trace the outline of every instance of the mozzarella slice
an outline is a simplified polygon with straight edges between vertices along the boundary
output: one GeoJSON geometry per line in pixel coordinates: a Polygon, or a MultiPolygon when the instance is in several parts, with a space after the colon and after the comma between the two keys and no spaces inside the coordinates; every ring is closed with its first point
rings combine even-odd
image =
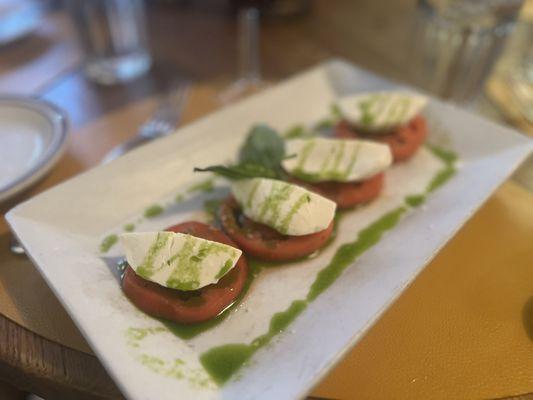
{"type": "Polygon", "coordinates": [[[286,154],[296,156],[288,158],[282,162],[283,168],[290,174],[303,180],[312,182],[329,181],[347,182],[363,180],[383,171],[392,164],[392,155],[388,145],[366,140],[318,138],[296,139],[286,142],[286,154]]]}
{"type": "Polygon", "coordinates": [[[136,232],[134,233],[124,233],[120,235],[121,242],[125,250],[127,262],[138,275],[145,279],[166,287],[186,291],[195,290],[217,282],[235,266],[242,253],[239,249],[220,243],[199,238],[187,234],[170,232],[136,232]]]}
{"type": "Polygon", "coordinates": [[[315,233],[326,229],[334,218],[336,203],[324,197],[309,191],[300,186],[277,180],[262,178],[254,178],[236,181],[232,185],[232,191],[233,195],[241,207],[244,214],[251,219],[269,226],[283,234],[297,236],[315,233]]]}
{"type": "Polygon", "coordinates": [[[391,91],[387,92],[380,92],[368,93],[344,97],[338,101],[338,105],[344,118],[351,124],[367,131],[386,131],[404,125],[421,112],[426,105],[428,100],[426,96],[404,92],[391,91]]]}

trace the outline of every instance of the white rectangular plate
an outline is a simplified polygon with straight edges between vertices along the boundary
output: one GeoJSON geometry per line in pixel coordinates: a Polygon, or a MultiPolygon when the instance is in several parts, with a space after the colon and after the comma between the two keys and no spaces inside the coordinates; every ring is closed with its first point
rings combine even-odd
{"type": "Polygon", "coordinates": [[[121,231],[125,223],[135,222],[138,229],[161,229],[188,218],[203,218],[202,205],[205,198],[221,196],[222,188],[206,194],[187,192],[188,187],[206,178],[192,173],[193,166],[204,166],[232,160],[248,130],[254,123],[263,122],[283,131],[296,123],[311,124],[326,116],[336,95],[369,90],[391,89],[399,87],[340,61],[333,61],[317,67],[260,94],[222,110],[182,129],[175,134],[132,152],[113,163],[91,170],[20,205],[7,214],[8,221],[44,277],[126,396],[132,399],[172,399],[176,398],[215,399],[289,399],[303,396],[364,333],[445,243],[531,151],[532,141],[516,133],[433,99],[425,112],[430,124],[430,142],[453,149],[459,156],[458,172],[448,183],[431,193],[424,205],[404,213],[398,225],[386,233],[377,244],[362,254],[332,285],[307,307],[286,329],[253,355],[248,364],[223,386],[217,386],[202,367],[198,357],[210,348],[231,343],[247,343],[268,332],[272,315],[287,309],[294,300],[304,299],[319,271],[326,266],[341,244],[355,241],[360,231],[391,210],[406,206],[404,196],[423,192],[431,180],[443,167],[443,163],[425,148],[411,161],[394,167],[387,173],[384,193],[377,201],[351,212],[341,220],[335,241],[314,259],[265,270],[255,279],[245,298],[221,324],[189,340],[177,338],[159,322],[138,311],[122,294],[113,265],[122,252],[118,245],[104,256],[98,251],[101,240],[108,233],[121,231]],[[144,209],[154,203],[169,205],[164,213],[154,218],[142,218],[144,209]],[[178,204],[174,200],[177,193],[184,193],[185,199],[178,204]]]}

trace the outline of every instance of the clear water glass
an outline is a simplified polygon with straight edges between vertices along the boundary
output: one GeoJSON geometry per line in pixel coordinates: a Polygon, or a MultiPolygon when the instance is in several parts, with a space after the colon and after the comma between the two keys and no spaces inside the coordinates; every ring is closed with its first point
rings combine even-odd
{"type": "Polygon", "coordinates": [[[80,42],[85,54],[84,70],[88,78],[100,84],[109,85],[132,80],[146,73],[151,65],[151,59],[148,47],[144,6],[143,0],[69,0],[69,7],[80,42]]]}
{"type": "Polygon", "coordinates": [[[411,69],[413,82],[424,89],[442,98],[464,104],[471,103],[481,92],[484,83],[502,50],[506,40],[514,25],[523,0],[419,0],[417,6],[417,16],[415,34],[412,41],[411,69]]]}
{"type": "Polygon", "coordinates": [[[527,35],[525,39],[524,51],[521,62],[521,67],[526,81],[531,85],[533,85],[533,21],[528,24],[524,24],[524,29],[528,30],[527,31],[527,35]]]}
{"type": "Polygon", "coordinates": [[[260,14],[258,9],[254,7],[246,7],[239,10],[238,17],[238,78],[219,94],[218,99],[222,104],[228,104],[264,89],[267,85],[261,76],[261,64],[259,51],[260,21],[260,14]]]}
{"type": "Polygon", "coordinates": [[[509,57],[510,59],[510,65],[507,72],[508,77],[507,81],[511,92],[513,95],[514,104],[525,118],[531,123],[533,123],[533,22],[522,21],[517,27],[517,35],[514,36],[512,52],[509,57]]]}

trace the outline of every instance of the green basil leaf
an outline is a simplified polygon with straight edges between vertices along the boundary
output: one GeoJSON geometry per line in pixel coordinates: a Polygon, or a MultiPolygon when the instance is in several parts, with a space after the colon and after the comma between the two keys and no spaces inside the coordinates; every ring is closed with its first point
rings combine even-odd
{"type": "Polygon", "coordinates": [[[268,169],[276,171],[280,169],[280,165],[282,160],[285,155],[285,148],[283,140],[273,129],[265,125],[256,125],[251,130],[245,142],[240,151],[239,158],[240,164],[244,164],[248,163],[261,165],[268,169]]]}
{"type": "Polygon", "coordinates": [[[250,131],[245,142],[240,150],[239,157],[239,163],[235,165],[217,165],[204,168],[195,168],[194,171],[202,172],[209,171],[232,180],[252,178],[259,177],[277,179],[283,179],[285,174],[281,166],[281,162],[285,157],[285,148],[283,139],[271,128],[265,125],[256,125],[250,131]]]}
{"type": "Polygon", "coordinates": [[[232,180],[256,178],[257,177],[270,178],[274,179],[278,177],[278,173],[274,170],[267,168],[262,165],[253,163],[242,163],[240,164],[227,166],[221,165],[217,165],[204,168],[194,168],[194,172],[212,172],[216,174],[232,180]]]}

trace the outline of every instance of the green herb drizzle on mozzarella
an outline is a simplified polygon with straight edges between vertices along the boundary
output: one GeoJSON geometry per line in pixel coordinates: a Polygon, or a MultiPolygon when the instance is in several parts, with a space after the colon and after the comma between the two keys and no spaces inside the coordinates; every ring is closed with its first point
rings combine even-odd
{"type": "Polygon", "coordinates": [[[392,155],[388,145],[377,143],[373,141],[348,139],[347,140],[323,138],[318,137],[309,139],[295,139],[286,142],[287,153],[295,157],[285,159],[282,164],[284,169],[290,174],[303,180],[311,182],[331,181],[348,182],[364,180],[386,170],[392,163],[392,155]]]}
{"type": "Polygon", "coordinates": [[[338,101],[338,105],[343,117],[351,124],[367,131],[386,131],[404,125],[421,112],[427,103],[427,97],[417,94],[402,92],[388,91],[390,92],[375,92],[343,97],[338,101]]]}
{"type": "Polygon", "coordinates": [[[239,249],[220,243],[199,238],[188,234],[169,232],[140,232],[136,233],[125,233],[119,236],[125,251],[127,262],[138,275],[145,279],[166,287],[185,291],[196,290],[208,285],[215,283],[234,267],[242,253],[239,249]]]}
{"type": "Polygon", "coordinates": [[[335,202],[296,185],[281,181],[263,178],[236,180],[232,185],[232,191],[233,195],[241,207],[244,214],[250,219],[267,225],[283,234],[297,236],[315,233],[327,229],[334,217],[336,206],[335,202]]]}

